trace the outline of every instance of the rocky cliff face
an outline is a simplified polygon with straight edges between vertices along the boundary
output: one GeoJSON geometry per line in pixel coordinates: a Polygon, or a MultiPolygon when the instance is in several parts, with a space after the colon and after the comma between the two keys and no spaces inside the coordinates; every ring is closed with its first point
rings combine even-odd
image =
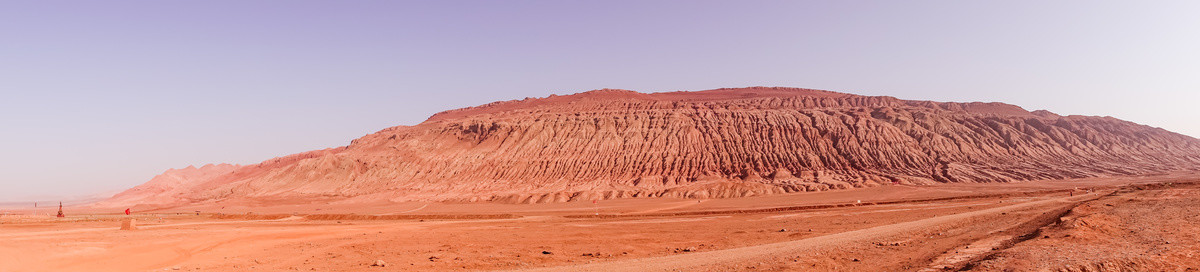
{"type": "Polygon", "coordinates": [[[902,100],[890,97],[871,97],[807,89],[754,87],[750,88],[648,94],[619,90],[599,90],[572,95],[501,102],[438,113],[419,125],[388,128],[353,141],[347,147],[303,153],[245,167],[193,184],[186,193],[171,195],[180,202],[238,199],[339,198],[372,196],[398,200],[452,200],[459,201],[554,202],[625,197],[729,197],[875,186],[883,184],[926,184],[940,182],[995,182],[1143,174],[1200,169],[1200,140],[1159,129],[1107,117],[1060,116],[1045,111],[1029,112],[1016,106],[999,103],[947,103],[902,100]]]}

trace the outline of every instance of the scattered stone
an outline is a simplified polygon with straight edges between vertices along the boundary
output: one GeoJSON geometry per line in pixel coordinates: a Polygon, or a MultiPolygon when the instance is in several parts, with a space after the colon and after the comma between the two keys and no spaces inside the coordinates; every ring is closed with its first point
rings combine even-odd
{"type": "Polygon", "coordinates": [[[852,259],[852,262],[860,262],[860,260],[856,258],[852,259]]]}
{"type": "Polygon", "coordinates": [[[376,267],[386,267],[387,265],[387,263],[382,260],[376,260],[369,266],[376,267]]]}
{"type": "Polygon", "coordinates": [[[674,251],[675,253],[686,252],[693,252],[697,251],[697,248],[695,247],[687,247],[685,248],[675,248],[674,251]]]}
{"type": "Polygon", "coordinates": [[[777,232],[785,232],[789,231],[785,228],[781,229],[777,232]]]}
{"type": "Polygon", "coordinates": [[[548,251],[542,251],[542,254],[547,255],[553,254],[552,252],[548,251]]]}

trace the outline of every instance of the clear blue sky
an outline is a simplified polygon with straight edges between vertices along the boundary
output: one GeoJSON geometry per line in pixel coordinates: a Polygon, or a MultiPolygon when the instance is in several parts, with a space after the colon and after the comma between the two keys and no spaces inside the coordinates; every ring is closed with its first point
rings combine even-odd
{"type": "Polygon", "coordinates": [[[389,126],[419,123],[434,112],[495,101],[571,93],[602,88],[619,88],[650,92],[752,86],[789,86],[937,101],[999,101],[1066,114],[1108,115],[1195,136],[1200,135],[1200,25],[1200,1],[411,1],[8,1],[0,3],[0,196],[0,201],[42,199],[116,191],[139,184],[168,168],[224,162],[250,164],[281,155],[348,144],[350,140],[389,126]]]}

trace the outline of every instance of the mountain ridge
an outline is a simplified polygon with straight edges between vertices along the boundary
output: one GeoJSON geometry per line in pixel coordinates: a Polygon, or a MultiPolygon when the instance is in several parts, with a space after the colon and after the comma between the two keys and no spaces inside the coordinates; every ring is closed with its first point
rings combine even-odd
{"type": "MultiPolygon", "coordinates": [[[[1032,111],[1006,103],[914,101],[885,96],[865,96],[820,90],[776,87],[749,87],[687,92],[641,93],[627,90],[605,89],[567,95],[504,101],[440,112],[414,126],[393,126],[354,140],[347,146],[290,155],[247,166],[193,184],[188,193],[172,195],[173,201],[155,201],[155,206],[243,199],[350,198],[367,196],[395,201],[493,201],[517,203],[555,202],[632,197],[730,197],[904,184],[931,184],[941,182],[996,182],[1146,174],[1200,169],[1200,139],[1110,117],[1062,116],[1044,110],[1032,111]]],[[[104,202],[113,205],[142,204],[128,194],[104,202]]]]}

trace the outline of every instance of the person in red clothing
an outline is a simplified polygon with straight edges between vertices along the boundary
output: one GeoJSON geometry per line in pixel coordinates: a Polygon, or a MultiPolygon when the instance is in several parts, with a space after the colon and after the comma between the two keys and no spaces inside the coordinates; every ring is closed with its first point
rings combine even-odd
{"type": "Polygon", "coordinates": [[[131,213],[130,208],[129,210],[128,208],[124,211],[126,215],[130,215],[131,213]]]}

